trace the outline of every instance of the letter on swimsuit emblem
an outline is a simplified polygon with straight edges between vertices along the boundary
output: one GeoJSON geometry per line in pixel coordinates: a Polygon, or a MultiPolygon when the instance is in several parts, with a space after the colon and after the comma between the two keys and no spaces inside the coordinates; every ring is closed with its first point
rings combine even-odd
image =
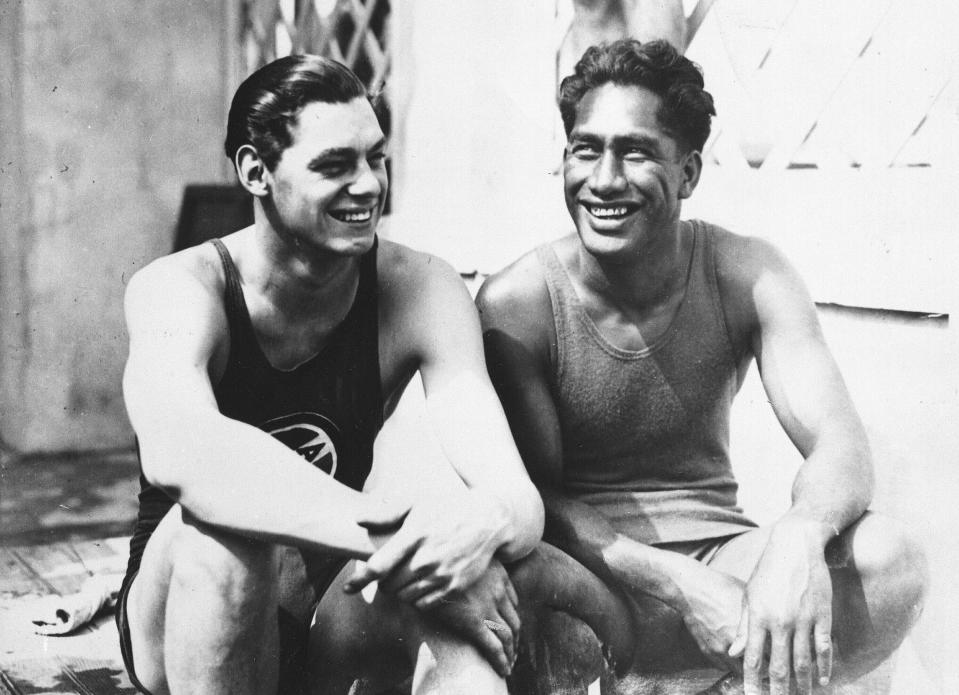
{"type": "Polygon", "coordinates": [[[260,428],[270,434],[296,452],[311,464],[332,476],[336,474],[338,459],[336,443],[340,434],[339,428],[329,419],[316,413],[302,412],[276,418],[263,424],[260,428]]]}

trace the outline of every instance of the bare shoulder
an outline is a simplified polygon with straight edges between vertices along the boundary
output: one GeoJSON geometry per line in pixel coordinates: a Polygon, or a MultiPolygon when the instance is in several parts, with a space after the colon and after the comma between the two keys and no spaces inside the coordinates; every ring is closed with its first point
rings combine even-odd
{"type": "Polygon", "coordinates": [[[222,294],[224,280],[221,264],[214,248],[209,244],[203,244],[156,259],[135,273],[128,284],[127,291],[128,301],[153,297],[158,300],[165,298],[175,299],[185,292],[193,295],[204,292],[217,296],[222,294]]]}
{"type": "Polygon", "coordinates": [[[772,243],[762,238],[737,234],[716,226],[710,226],[710,232],[715,252],[716,270],[720,283],[731,289],[750,290],[761,277],[772,275],[795,275],[795,271],[783,253],[772,243]]]}
{"type": "Polygon", "coordinates": [[[416,250],[407,246],[381,238],[378,243],[377,258],[378,276],[381,284],[393,285],[398,283],[401,287],[424,285],[433,282],[459,278],[458,274],[448,262],[430,253],[416,250]]]}
{"type": "Polygon", "coordinates": [[[531,251],[486,279],[477,296],[476,300],[484,327],[494,326],[520,328],[534,322],[538,322],[538,317],[551,316],[550,301],[544,271],[535,251],[531,251]]]}
{"type": "Polygon", "coordinates": [[[154,352],[163,344],[168,350],[174,345],[211,354],[228,343],[228,325],[223,307],[224,275],[221,263],[215,249],[209,244],[203,244],[155,260],[134,274],[126,288],[124,304],[126,320],[132,349],[154,352]]]}
{"type": "Polygon", "coordinates": [[[469,295],[462,278],[450,264],[437,256],[386,240],[380,240],[377,255],[377,271],[381,308],[385,310],[387,316],[404,316],[409,318],[410,313],[425,314],[419,318],[427,322],[436,309],[447,306],[469,305],[469,295]]]}

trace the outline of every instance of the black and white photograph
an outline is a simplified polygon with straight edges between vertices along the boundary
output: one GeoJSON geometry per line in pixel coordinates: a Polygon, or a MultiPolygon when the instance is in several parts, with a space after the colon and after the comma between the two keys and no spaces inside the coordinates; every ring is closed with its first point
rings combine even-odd
{"type": "Polygon", "coordinates": [[[0,695],[948,695],[959,692],[959,371],[959,42],[959,4],[946,0],[116,0],[0,0],[0,695]]]}

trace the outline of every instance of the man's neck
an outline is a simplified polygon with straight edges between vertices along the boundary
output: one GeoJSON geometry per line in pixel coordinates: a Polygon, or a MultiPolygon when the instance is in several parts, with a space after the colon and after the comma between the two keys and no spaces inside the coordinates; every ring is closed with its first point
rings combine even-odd
{"type": "Polygon", "coordinates": [[[306,319],[315,320],[317,307],[323,307],[324,317],[339,317],[347,312],[353,301],[358,283],[360,257],[318,252],[275,230],[262,220],[258,220],[241,241],[248,252],[243,255],[243,280],[260,296],[290,320],[306,319]]]}
{"type": "Polygon", "coordinates": [[[651,308],[669,303],[670,299],[683,292],[692,244],[692,235],[680,221],[676,220],[671,230],[651,236],[649,242],[630,258],[611,260],[591,255],[582,245],[579,250],[579,261],[583,283],[592,291],[612,299],[618,304],[630,306],[636,309],[651,308]]]}

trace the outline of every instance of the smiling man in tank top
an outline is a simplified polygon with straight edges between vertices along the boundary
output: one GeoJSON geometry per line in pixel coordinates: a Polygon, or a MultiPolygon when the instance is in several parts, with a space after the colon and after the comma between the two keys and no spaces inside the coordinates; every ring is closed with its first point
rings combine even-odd
{"type": "MultiPolygon", "coordinates": [[[[696,189],[714,108],[698,68],[663,42],[621,41],[588,50],[560,91],[560,107],[568,137],[563,170],[567,205],[577,233],[536,249],[487,281],[478,297],[490,370],[526,465],[545,498],[547,517],[545,543],[513,575],[521,594],[540,598],[538,644],[552,650],[552,664],[574,664],[558,655],[580,650],[575,640],[555,641],[548,634],[556,609],[578,616],[591,626],[619,667],[645,673],[713,665],[731,674],[716,684],[715,692],[787,693],[792,681],[803,694],[832,681],[853,679],[875,667],[897,647],[921,611],[926,579],[924,555],[895,522],[867,511],[874,482],[865,432],[822,335],[814,306],[801,279],[777,250],[762,240],[739,236],[705,222],[681,220],[681,205],[696,189]],[[754,358],[777,418],[804,458],[792,488],[792,506],[769,528],[757,528],[738,506],[728,447],[730,406],[754,358]],[[632,606],[620,614],[621,629],[586,609],[593,604],[632,606]]],[[[596,675],[580,663],[566,672],[532,674],[544,693],[560,679],[581,686],[596,675]]]]}
{"type": "MultiPolygon", "coordinates": [[[[125,400],[138,440],[142,471],[139,517],[117,613],[124,659],[137,688],[153,694],[347,692],[356,677],[386,686],[413,675],[414,692],[505,693],[519,627],[515,593],[502,565],[529,553],[542,534],[542,502],[524,470],[485,368],[479,322],[467,290],[448,264],[375,236],[387,192],[386,140],[372,103],[356,76],[336,62],[312,56],[282,58],[256,72],[238,89],[230,113],[225,149],[254,204],[255,224],[231,235],[157,260],[132,278],[125,297],[131,349],[124,377],[125,400]],[[428,413],[457,482],[410,503],[387,489],[364,490],[377,432],[413,375],[421,375],[428,413]],[[376,580],[379,588],[372,597],[362,590],[376,580]]],[[[396,462],[411,480],[435,485],[417,461],[396,462]]]]}

